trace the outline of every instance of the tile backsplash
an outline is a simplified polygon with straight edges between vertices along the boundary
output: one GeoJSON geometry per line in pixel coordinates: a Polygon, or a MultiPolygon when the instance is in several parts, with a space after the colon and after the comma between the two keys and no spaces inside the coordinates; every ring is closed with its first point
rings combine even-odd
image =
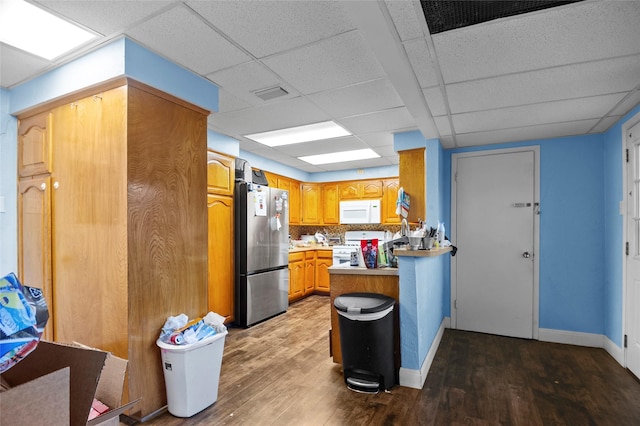
{"type": "Polygon", "coordinates": [[[310,234],[312,235],[319,232],[328,237],[333,236],[339,236],[343,238],[346,231],[362,230],[369,231],[388,231],[392,233],[400,232],[400,225],[365,224],[363,225],[319,225],[315,226],[301,225],[289,225],[289,231],[292,240],[299,240],[301,235],[310,234]]]}

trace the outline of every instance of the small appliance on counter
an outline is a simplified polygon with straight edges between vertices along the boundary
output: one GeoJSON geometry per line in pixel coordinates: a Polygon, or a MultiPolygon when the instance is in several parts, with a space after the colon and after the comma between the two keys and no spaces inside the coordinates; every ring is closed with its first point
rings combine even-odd
{"type": "Polygon", "coordinates": [[[347,231],[345,234],[345,240],[344,244],[333,246],[333,266],[342,267],[346,267],[357,266],[352,264],[352,253],[357,253],[359,267],[364,267],[364,260],[361,251],[361,240],[369,240],[378,239],[380,246],[388,234],[384,231],[347,231]]]}

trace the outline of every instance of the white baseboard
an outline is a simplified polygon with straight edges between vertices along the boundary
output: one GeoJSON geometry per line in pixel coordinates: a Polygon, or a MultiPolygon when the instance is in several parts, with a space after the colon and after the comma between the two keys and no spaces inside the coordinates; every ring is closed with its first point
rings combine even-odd
{"type": "Polygon", "coordinates": [[[609,337],[604,336],[604,348],[621,366],[626,368],[625,365],[625,353],[624,349],[618,346],[608,338],[609,337]]]}
{"type": "Polygon", "coordinates": [[[399,382],[400,386],[408,387],[418,389],[422,389],[429,370],[434,358],[445,330],[447,323],[450,323],[450,317],[444,317],[422,365],[420,370],[406,369],[408,368],[401,367],[399,371],[399,382]]]}
{"type": "Polygon", "coordinates": [[[546,329],[540,328],[538,340],[549,342],[575,345],[580,346],[604,348],[603,335],[597,334],[578,332],[550,329],[546,329]]]}

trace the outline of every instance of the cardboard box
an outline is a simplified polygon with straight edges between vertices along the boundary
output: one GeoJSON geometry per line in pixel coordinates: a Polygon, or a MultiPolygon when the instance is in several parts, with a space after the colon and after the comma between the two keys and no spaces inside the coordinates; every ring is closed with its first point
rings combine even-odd
{"type": "Polygon", "coordinates": [[[68,345],[44,341],[40,341],[36,349],[20,362],[2,374],[2,381],[9,389],[0,393],[0,411],[4,419],[11,419],[11,425],[63,424],[86,425],[119,425],[119,414],[135,405],[136,401],[120,407],[127,362],[104,351],[76,345],[68,345]],[[94,397],[111,407],[117,407],[87,422],[94,397]]]}

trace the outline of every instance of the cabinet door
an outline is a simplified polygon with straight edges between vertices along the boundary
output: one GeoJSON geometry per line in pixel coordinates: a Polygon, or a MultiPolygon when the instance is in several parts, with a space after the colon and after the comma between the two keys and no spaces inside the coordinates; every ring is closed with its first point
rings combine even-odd
{"type": "Polygon", "coordinates": [[[381,219],[383,224],[396,224],[400,223],[400,216],[396,214],[396,204],[399,186],[398,179],[385,179],[383,183],[384,187],[382,202],[382,217],[381,219]]]}
{"type": "Polygon", "coordinates": [[[317,250],[316,268],[315,272],[316,274],[315,289],[319,291],[326,292],[328,293],[330,290],[330,278],[328,268],[332,266],[332,250],[317,250]]]}
{"type": "Polygon", "coordinates": [[[351,182],[343,182],[339,183],[339,199],[341,200],[360,199],[360,192],[358,186],[358,181],[353,181],[351,182]]]}
{"type": "Polygon", "coordinates": [[[303,296],[304,292],[304,253],[301,252],[297,253],[293,253],[289,255],[289,264],[290,282],[289,301],[294,300],[303,296]]]}
{"type": "Polygon", "coordinates": [[[234,319],[234,252],[233,243],[234,239],[233,230],[233,201],[231,197],[212,194],[207,194],[208,216],[208,310],[215,312],[225,317],[227,323],[234,319]]]}
{"type": "Polygon", "coordinates": [[[325,183],[322,187],[323,191],[322,195],[323,207],[323,215],[322,219],[324,224],[339,224],[339,210],[338,189],[338,185],[335,183],[325,183]]]}
{"type": "Polygon", "coordinates": [[[304,294],[306,295],[314,292],[315,286],[315,251],[309,251],[305,253],[305,261],[304,266],[305,270],[304,275],[304,294]]]}
{"type": "Polygon", "coordinates": [[[46,112],[20,120],[18,132],[18,173],[20,177],[32,176],[51,172],[51,112],[46,112]]]}
{"type": "Polygon", "coordinates": [[[290,184],[289,201],[289,225],[299,225],[301,222],[301,197],[300,182],[292,180],[290,184]]]}
{"type": "MultiPolygon", "coordinates": [[[[52,185],[52,270],[55,338],[64,342],[77,341],[112,352],[121,357],[128,353],[128,274],[142,274],[137,259],[128,258],[128,234],[127,193],[137,182],[127,182],[126,86],[60,106],[52,111],[52,185]]],[[[163,253],[158,248],[158,241],[149,240],[145,247],[148,252],[153,252],[160,262],[164,261],[163,253]]],[[[149,210],[140,212],[149,221],[156,220],[155,216],[162,213],[151,206],[149,210]]],[[[141,187],[145,192],[154,188],[141,187]]]]}
{"type": "Polygon", "coordinates": [[[319,184],[311,183],[303,183],[301,186],[302,201],[301,199],[301,224],[305,225],[310,224],[314,225],[321,224],[320,217],[321,219],[321,193],[319,184]]]}
{"type": "Polygon", "coordinates": [[[409,214],[407,220],[411,223],[417,223],[419,219],[426,221],[426,148],[419,148],[399,152],[399,184],[410,197],[410,205],[409,214]]]}
{"type": "Polygon", "coordinates": [[[210,150],[207,153],[207,178],[208,192],[223,195],[233,196],[235,175],[235,160],[232,158],[210,150]]]}
{"type": "Polygon", "coordinates": [[[277,175],[274,174],[269,172],[264,171],[265,177],[267,178],[268,186],[270,187],[282,189],[278,184],[278,179],[277,175]]]}
{"type": "Polygon", "coordinates": [[[51,195],[50,176],[33,178],[21,179],[19,183],[19,198],[18,202],[19,214],[19,254],[18,277],[23,284],[32,287],[38,288],[42,290],[49,309],[49,318],[42,339],[53,341],[55,337],[53,333],[55,317],[52,294],[53,290],[51,276],[51,195]]]}
{"type": "Polygon", "coordinates": [[[383,193],[383,186],[382,181],[378,180],[373,180],[369,181],[363,181],[359,183],[361,190],[361,197],[367,199],[377,199],[382,197],[383,193]]]}

